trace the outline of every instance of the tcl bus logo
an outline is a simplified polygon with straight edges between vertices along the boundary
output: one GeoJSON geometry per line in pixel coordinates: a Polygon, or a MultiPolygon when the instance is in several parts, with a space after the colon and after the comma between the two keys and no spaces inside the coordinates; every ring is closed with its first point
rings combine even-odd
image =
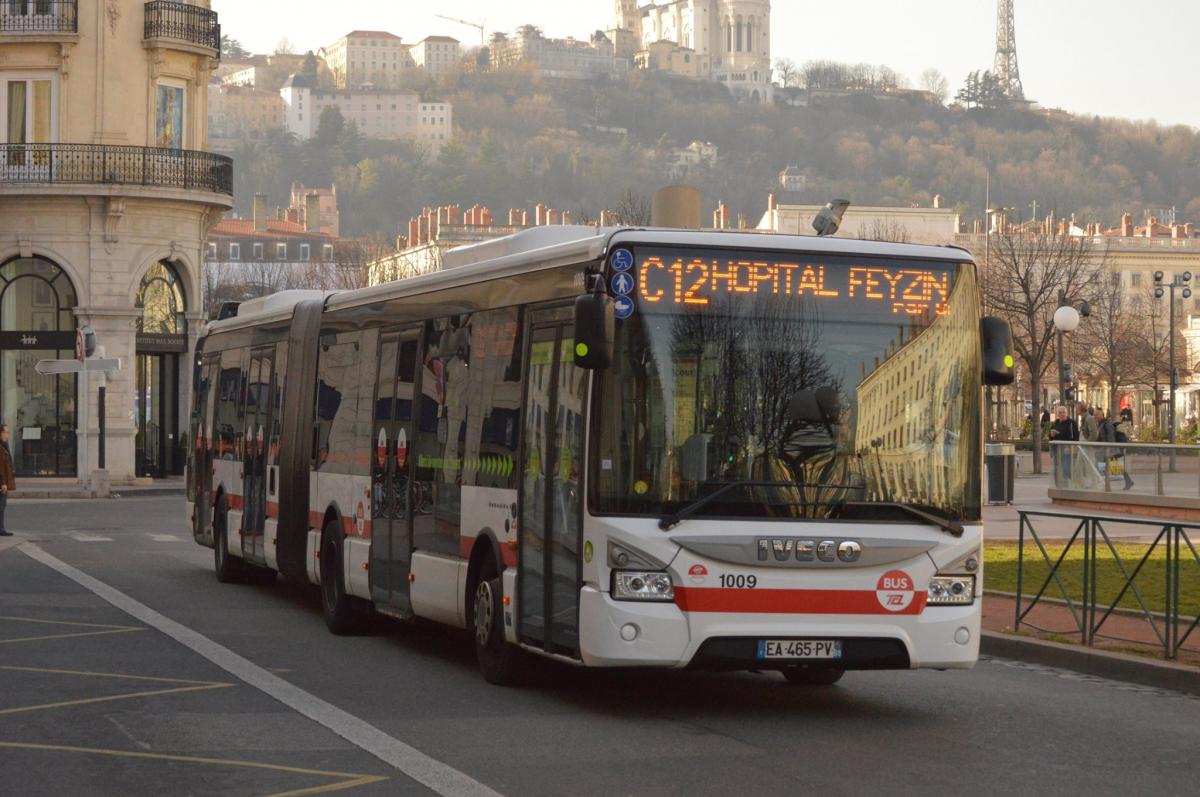
{"type": "Polygon", "coordinates": [[[758,538],[757,544],[758,561],[769,561],[773,559],[778,562],[796,561],[800,562],[853,563],[862,557],[862,546],[857,540],[810,540],[790,538],[758,538]]]}

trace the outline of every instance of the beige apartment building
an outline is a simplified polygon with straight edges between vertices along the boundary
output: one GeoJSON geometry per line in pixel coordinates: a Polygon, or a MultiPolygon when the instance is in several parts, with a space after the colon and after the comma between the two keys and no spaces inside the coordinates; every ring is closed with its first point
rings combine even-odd
{"type": "Polygon", "coordinates": [[[10,445],[18,474],[28,477],[72,477],[89,474],[98,463],[97,376],[90,377],[90,390],[74,375],[42,376],[34,369],[39,360],[73,357],[76,327],[91,325],[107,358],[120,358],[122,369],[107,379],[105,464],[114,483],[181,472],[191,376],[190,357],[200,327],[200,279],[206,233],[232,203],[232,161],[207,151],[207,86],[219,56],[220,27],[206,0],[191,3],[131,0],[4,3],[0,19],[0,238],[0,418],[13,429],[10,445]],[[77,431],[80,403],[89,404],[85,463],[77,431]]]}
{"type": "Polygon", "coordinates": [[[363,136],[387,140],[410,139],[426,145],[435,155],[451,137],[453,123],[451,103],[422,101],[419,94],[410,90],[346,89],[326,90],[315,87],[306,76],[294,74],[285,83],[280,92],[284,106],[284,124],[287,130],[301,139],[310,139],[317,134],[322,112],[328,108],[337,108],[346,122],[353,122],[363,136]]]}
{"type": "Polygon", "coordinates": [[[402,43],[401,37],[385,31],[355,30],[343,36],[330,45],[321,48],[318,53],[332,72],[335,86],[340,89],[358,89],[367,86],[377,89],[386,89],[399,87],[401,72],[415,66],[409,47],[402,43]]]}
{"type": "Polygon", "coordinates": [[[243,85],[209,84],[207,88],[209,136],[214,148],[246,136],[259,137],[271,130],[283,127],[283,100],[278,92],[262,91],[243,85]]]}
{"type": "Polygon", "coordinates": [[[425,71],[428,76],[435,78],[458,73],[461,61],[460,44],[458,40],[445,36],[429,36],[413,45],[409,49],[412,60],[416,67],[425,71]]]}

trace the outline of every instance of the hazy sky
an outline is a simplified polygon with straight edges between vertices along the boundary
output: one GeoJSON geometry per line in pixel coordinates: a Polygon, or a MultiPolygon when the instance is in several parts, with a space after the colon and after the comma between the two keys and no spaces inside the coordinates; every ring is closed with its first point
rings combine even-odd
{"type": "MultiPolygon", "coordinates": [[[[1162,0],[1142,7],[1124,0],[1016,0],[1017,40],[1021,75],[1027,96],[1048,107],[1060,107],[1075,112],[1189,124],[1200,128],[1200,102],[1195,89],[1200,60],[1195,33],[1200,30],[1200,3],[1195,0],[1162,0]]],[[[994,50],[995,0],[777,0],[772,3],[772,58],[823,59],[887,64],[917,83],[923,70],[933,66],[945,73],[956,92],[968,71],[991,68],[994,50]]],[[[269,52],[285,37],[301,51],[321,47],[354,28],[386,29],[411,42],[430,34],[451,34],[467,45],[479,42],[476,30],[436,18],[436,13],[486,24],[487,31],[509,31],[526,22],[539,25],[548,36],[582,36],[611,25],[615,0],[383,0],[212,0],[225,32],[255,52],[269,52]]]]}

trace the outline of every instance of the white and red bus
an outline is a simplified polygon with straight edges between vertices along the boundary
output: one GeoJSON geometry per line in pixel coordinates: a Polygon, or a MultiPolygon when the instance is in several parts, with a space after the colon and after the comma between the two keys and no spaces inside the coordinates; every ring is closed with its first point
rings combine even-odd
{"type": "Polygon", "coordinates": [[[440,272],[341,293],[288,292],[246,303],[210,326],[197,348],[189,461],[189,515],[197,542],[213,548],[218,579],[272,581],[277,574],[319,585],[325,619],[333,633],[346,633],[368,609],[400,618],[426,618],[470,630],[485,678],[504,683],[519,673],[522,650],[585,665],[780,670],[793,682],[832,683],[847,669],[971,667],[978,657],[982,586],[981,387],[1013,378],[1007,326],[982,316],[976,265],[958,248],[743,233],[551,227],[450,251],[440,272]]]}

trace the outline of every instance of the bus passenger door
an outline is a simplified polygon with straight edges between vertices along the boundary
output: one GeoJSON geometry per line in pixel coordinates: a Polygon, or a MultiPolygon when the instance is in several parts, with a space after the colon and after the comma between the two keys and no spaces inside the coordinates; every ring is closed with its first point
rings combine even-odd
{"type": "Polygon", "coordinates": [[[246,396],[243,465],[243,482],[242,549],[245,560],[263,561],[265,557],[263,536],[266,511],[266,450],[272,405],[271,394],[273,371],[273,350],[260,350],[251,353],[246,396]]]}
{"type": "Polygon", "coordinates": [[[570,655],[578,654],[578,604],[580,584],[581,486],[587,372],[574,366],[573,330],[569,324],[539,325],[535,314],[530,339],[524,416],[521,511],[518,577],[519,636],[528,643],[539,645],[549,652],[570,655]]]}
{"type": "Polygon", "coordinates": [[[411,496],[409,448],[413,433],[414,389],[419,330],[409,330],[398,333],[384,333],[379,346],[374,417],[372,464],[372,538],[370,567],[372,600],[406,610],[410,608],[408,576],[411,568],[411,496]]]}

